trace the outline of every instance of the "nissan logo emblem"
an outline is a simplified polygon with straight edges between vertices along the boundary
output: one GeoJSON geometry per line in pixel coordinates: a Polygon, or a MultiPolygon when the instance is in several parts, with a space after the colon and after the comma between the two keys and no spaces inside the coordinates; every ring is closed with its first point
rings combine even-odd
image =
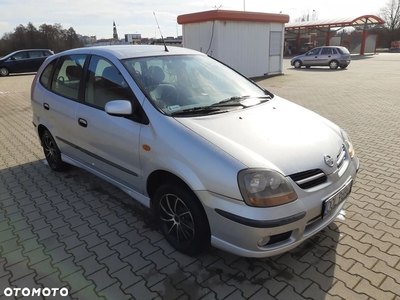
{"type": "Polygon", "coordinates": [[[334,163],[334,162],[333,158],[329,155],[325,155],[324,158],[325,162],[329,167],[333,167],[334,163]]]}

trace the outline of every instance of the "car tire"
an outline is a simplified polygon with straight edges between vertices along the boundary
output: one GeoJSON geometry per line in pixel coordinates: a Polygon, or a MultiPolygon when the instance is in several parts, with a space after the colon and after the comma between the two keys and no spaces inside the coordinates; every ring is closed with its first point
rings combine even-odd
{"type": "Polygon", "coordinates": [[[157,190],[154,197],[154,208],[156,217],[159,227],[167,241],[177,250],[187,255],[192,256],[200,253],[210,245],[210,230],[207,218],[203,208],[200,202],[196,196],[189,188],[185,187],[181,184],[173,182],[161,185],[157,190]]]}
{"type": "Polygon", "coordinates": [[[1,68],[0,69],[0,76],[8,76],[9,74],[9,70],[7,68],[3,67],[1,68]]]}
{"type": "Polygon", "coordinates": [[[293,65],[294,65],[294,67],[298,69],[302,67],[302,62],[300,60],[296,60],[293,65]]]}
{"type": "Polygon", "coordinates": [[[42,135],[41,138],[43,150],[48,164],[51,169],[58,172],[66,171],[68,167],[68,164],[62,161],[61,156],[61,152],[58,147],[53,137],[49,131],[45,130],[42,135]]]}
{"type": "Polygon", "coordinates": [[[338,61],[334,60],[333,60],[329,62],[329,65],[330,69],[336,69],[340,66],[339,65],[338,61]]]}
{"type": "Polygon", "coordinates": [[[346,69],[347,67],[347,65],[341,65],[340,68],[342,69],[346,69]]]}

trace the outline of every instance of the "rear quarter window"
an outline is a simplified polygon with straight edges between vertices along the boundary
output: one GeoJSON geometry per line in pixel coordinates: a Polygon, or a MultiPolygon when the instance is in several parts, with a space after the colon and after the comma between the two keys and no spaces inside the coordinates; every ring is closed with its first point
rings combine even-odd
{"type": "Polygon", "coordinates": [[[344,55],[348,55],[351,53],[345,48],[338,48],[337,50],[341,53],[340,54],[344,55]]]}
{"type": "Polygon", "coordinates": [[[39,81],[46,89],[50,89],[51,81],[51,77],[56,61],[57,60],[53,60],[50,64],[46,66],[41,75],[39,81]]]}

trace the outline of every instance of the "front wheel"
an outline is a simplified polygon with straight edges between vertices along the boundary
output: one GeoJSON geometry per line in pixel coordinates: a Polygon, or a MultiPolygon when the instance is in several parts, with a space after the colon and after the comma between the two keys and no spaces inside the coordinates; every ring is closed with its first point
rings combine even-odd
{"type": "Polygon", "coordinates": [[[61,156],[61,152],[58,147],[53,137],[49,131],[45,130],[41,138],[44,154],[48,163],[48,164],[52,170],[59,172],[64,171],[66,170],[68,165],[64,162],[62,161],[61,156]]]}
{"type": "Polygon", "coordinates": [[[203,208],[198,199],[191,190],[181,185],[174,183],[168,183],[159,187],[154,196],[154,204],[155,212],[159,226],[165,238],[174,248],[183,253],[192,256],[202,252],[210,243],[210,231],[207,218],[203,208]]]}
{"type": "Polygon", "coordinates": [[[0,76],[8,76],[9,74],[9,72],[7,68],[3,67],[1,68],[0,69],[0,76]]]}
{"type": "Polygon", "coordinates": [[[334,60],[332,60],[329,64],[330,69],[336,69],[340,66],[339,65],[338,61],[334,60]]]}
{"type": "Polygon", "coordinates": [[[294,67],[297,68],[301,68],[302,64],[300,60],[296,60],[294,63],[294,67]]]}

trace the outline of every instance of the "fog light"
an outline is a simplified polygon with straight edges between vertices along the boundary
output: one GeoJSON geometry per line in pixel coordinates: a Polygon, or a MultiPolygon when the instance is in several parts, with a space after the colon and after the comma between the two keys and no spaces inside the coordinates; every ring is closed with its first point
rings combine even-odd
{"type": "Polygon", "coordinates": [[[264,237],[259,240],[258,243],[257,243],[259,247],[263,247],[264,246],[269,242],[270,238],[269,236],[265,237],[264,237]]]}

